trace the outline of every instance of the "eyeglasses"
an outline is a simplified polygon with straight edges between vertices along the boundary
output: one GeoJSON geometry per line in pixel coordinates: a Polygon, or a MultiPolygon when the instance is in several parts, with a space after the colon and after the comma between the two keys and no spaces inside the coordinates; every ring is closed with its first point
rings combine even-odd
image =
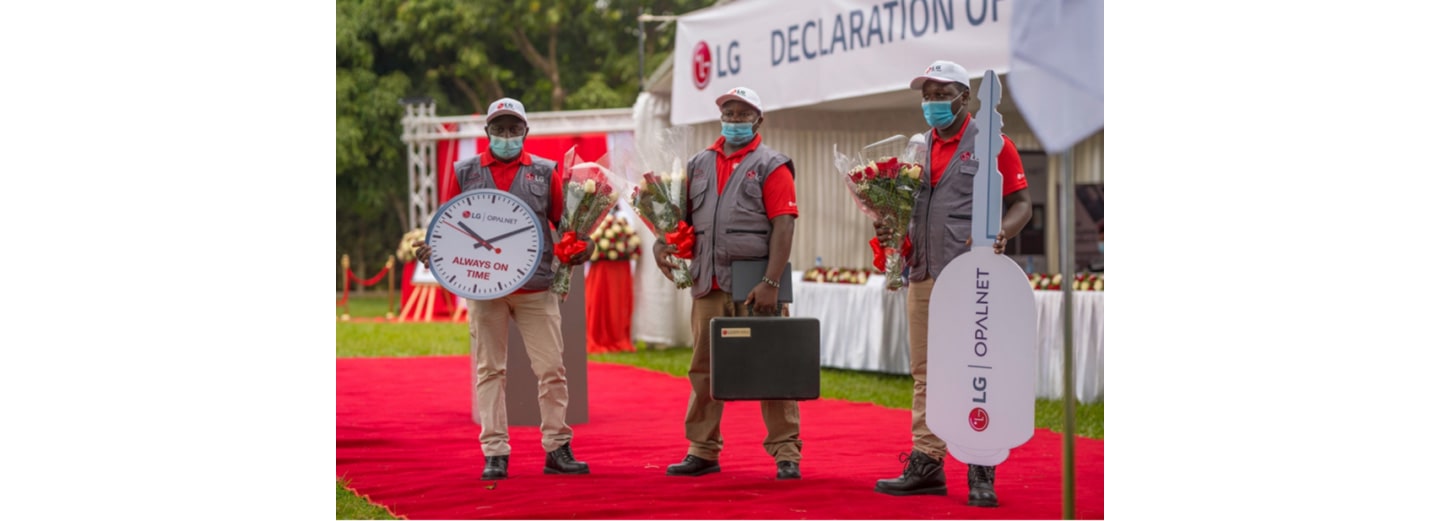
{"type": "Polygon", "coordinates": [[[503,137],[516,137],[524,135],[528,129],[525,125],[515,125],[505,126],[491,125],[486,127],[487,131],[492,135],[503,137]]]}

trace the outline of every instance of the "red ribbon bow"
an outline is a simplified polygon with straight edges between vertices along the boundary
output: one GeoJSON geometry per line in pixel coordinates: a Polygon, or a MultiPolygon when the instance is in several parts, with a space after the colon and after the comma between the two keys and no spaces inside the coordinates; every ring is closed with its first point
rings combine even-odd
{"type": "MultiPolygon", "coordinates": [[[[884,272],[885,268],[885,258],[887,250],[894,251],[890,248],[884,248],[880,245],[878,237],[872,237],[869,243],[874,254],[873,264],[876,270],[884,272]]],[[[901,250],[901,258],[904,259],[909,257],[912,251],[912,245],[910,240],[907,235],[904,239],[901,250]]]]}
{"type": "Polygon", "coordinates": [[[667,243],[675,246],[678,251],[674,254],[677,258],[686,259],[692,259],[694,254],[693,250],[695,239],[694,230],[688,223],[681,221],[675,231],[666,234],[665,238],[667,243]]]}
{"type": "Polygon", "coordinates": [[[555,253],[563,262],[568,263],[572,262],[577,255],[583,254],[586,249],[586,243],[580,240],[574,231],[567,231],[562,235],[562,239],[555,246],[555,253]]]}

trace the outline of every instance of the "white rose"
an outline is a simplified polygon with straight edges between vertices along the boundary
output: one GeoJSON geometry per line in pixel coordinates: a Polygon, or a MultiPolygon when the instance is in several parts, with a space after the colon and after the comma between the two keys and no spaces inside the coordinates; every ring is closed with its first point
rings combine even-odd
{"type": "Polygon", "coordinates": [[[598,242],[599,248],[604,249],[608,249],[610,246],[610,240],[605,238],[601,238],[598,242]]]}
{"type": "Polygon", "coordinates": [[[584,184],[584,191],[588,194],[592,194],[596,192],[596,184],[594,180],[586,180],[584,184]]]}

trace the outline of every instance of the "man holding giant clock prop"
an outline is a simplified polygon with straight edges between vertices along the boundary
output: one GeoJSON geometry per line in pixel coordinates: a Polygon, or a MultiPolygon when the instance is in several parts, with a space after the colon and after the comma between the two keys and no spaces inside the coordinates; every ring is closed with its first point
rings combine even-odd
{"type": "MultiPolygon", "coordinates": [[[[990,507],[999,505],[994,488],[995,466],[1008,455],[1008,450],[1029,438],[1022,422],[1033,426],[1035,298],[1022,272],[1003,252],[1008,238],[1016,236],[1031,218],[1031,203],[1019,154],[1012,142],[1001,134],[998,111],[999,84],[988,70],[981,89],[982,108],[973,119],[965,109],[971,97],[968,72],[956,63],[936,60],[910,86],[922,93],[921,111],[932,130],[925,134],[925,150],[921,161],[926,177],[916,201],[907,238],[911,244],[907,301],[910,367],[914,383],[911,430],[913,445],[901,477],[878,480],[874,491],[890,495],[947,495],[944,463],[947,450],[967,464],[968,505],[990,507]],[[1002,448],[998,444],[1015,441],[1015,432],[1024,432],[1024,439],[1002,448]],[[1024,349],[1029,349],[1029,366],[1023,365],[1024,349]],[[958,434],[957,422],[972,432],[958,434]],[[968,433],[985,438],[978,445],[968,433]],[[1030,410],[1017,412],[1012,402],[1030,410]],[[927,395],[931,395],[931,410],[927,412],[927,395]],[[1028,402],[1020,395],[1028,388],[1028,402]],[[962,348],[972,357],[960,357],[962,348]]],[[[896,232],[875,222],[876,234],[883,241],[896,232]]]]}
{"type": "Polygon", "coordinates": [[[547,454],[544,474],[589,474],[588,464],[575,460],[570,444],[574,432],[565,420],[569,395],[562,357],[563,345],[558,294],[547,291],[558,268],[588,261],[594,246],[585,237],[586,249],[569,259],[558,259],[553,247],[564,201],[555,161],[525,153],[522,147],[529,128],[522,103],[504,97],[490,104],[486,119],[489,150],[454,165],[460,193],[439,208],[430,225],[426,242],[416,242],[417,255],[446,289],[466,299],[472,350],[477,353],[477,399],[480,403],[481,442],[486,461],[481,479],[491,480],[508,478],[509,435],[504,392],[509,318],[515,319],[538,382],[542,445],[547,454]]]}

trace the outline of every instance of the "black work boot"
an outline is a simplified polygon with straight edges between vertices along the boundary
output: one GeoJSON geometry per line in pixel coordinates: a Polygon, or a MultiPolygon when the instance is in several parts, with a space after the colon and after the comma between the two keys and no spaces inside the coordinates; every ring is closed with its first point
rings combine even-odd
{"type": "Polygon", "coordinates": [[[901,476],[893,479],[878,480],[874,490],[881,493],[898,496],[915,495],[946,495],[947,491],[943,459],[936,460],[921,452],[917,451],[908,454],[908,461],[902,452],[900,460],[907,463],[901,476]]]}
{"type": "Polygon", "coordinates": [[[568,474],[572,475],[583,474],[589,474],[589,466],[584,462],[580,462],[576,461],[571,450],[569,442],[555,450],[547,453],[544,474],[568,474]]]}
{"type": "Polygon", "coordinates": [[[696,477],[720,471],[720,467],[717,460],[708,460],[692,455],[687,454],[684,459],[680,463],[669,465],[666,470],[666,475],[696,477]]]}
{"type": "Polygon", "coordinates": [[[502,456],[488,456],[484,458],[486,462],[482,476],[482,480],[495,480],[506,479],[508,476],[508,455],[502,456]]]}
{"type": "Polygon", "coordinates": [[[995,507],[999,505],[994,489],[995,466],[969,465],[967,479],[969,487],[969,494],[967,505],[983,507],[995,507]]]}
{"type": "Polygon", "coordinates": [[[798,462],[790,461],[779,461],[777,464],[777,479],[781,480],[794,479],[800,479],[801,476],[798,462]]]}

